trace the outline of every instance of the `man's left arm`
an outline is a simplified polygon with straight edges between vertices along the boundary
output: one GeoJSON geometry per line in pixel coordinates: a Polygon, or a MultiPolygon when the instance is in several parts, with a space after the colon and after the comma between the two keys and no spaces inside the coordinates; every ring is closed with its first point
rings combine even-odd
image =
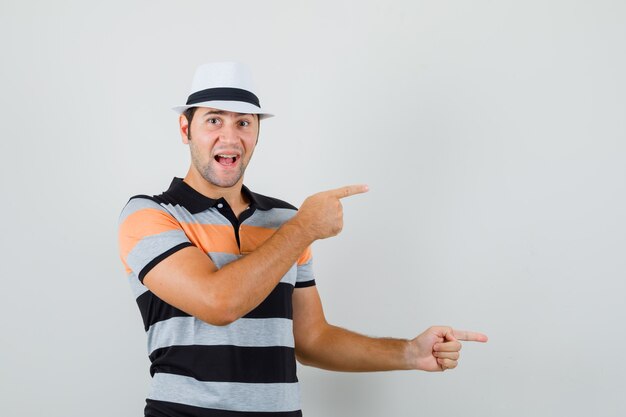
{"type": "Polygon", "coordinates": [[[331,325],[326,321],[319,295],[315,286],[295,289],[293,299],[293,313],[296,356],[302,364],[335,371],[360,372],[414,369],[428,371],[441,371],[455,368],[458,364],[461,341],[487,342],[487,336],[480,333],[456,330],[445,326],[432,326],[412,340],[368,337],[348,330],[331,325]]]}

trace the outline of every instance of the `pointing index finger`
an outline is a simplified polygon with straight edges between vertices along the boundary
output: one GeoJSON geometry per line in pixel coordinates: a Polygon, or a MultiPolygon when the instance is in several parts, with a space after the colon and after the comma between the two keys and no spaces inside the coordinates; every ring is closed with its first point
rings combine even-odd
{"type": "Polygon", "coordinates": [[[484,334],[476,332],[470,331],[460,330],[454,329],[453,332],[454,337],[459,340],[465,341],[480,342],[484,343],[488,341],[488,337],[484,334]]]}
{"type": "Polygon", "coordinates": [[[360,194],[369,191],[369,187],[363,183],[358,185],[351,185],[342,187],[329,191],[332,195],[340,199],[351,196],[356,194],[360,194]]]}

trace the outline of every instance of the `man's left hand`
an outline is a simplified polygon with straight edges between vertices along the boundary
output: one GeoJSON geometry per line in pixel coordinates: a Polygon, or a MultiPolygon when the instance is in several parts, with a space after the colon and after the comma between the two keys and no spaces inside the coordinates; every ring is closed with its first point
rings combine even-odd
{"type": "Polygon", "coordinates": [[[456,330],[450,327],[442,326],[433,326],[409,342],[409,360],[412,368],[431,372],[444,371],[448,369],[453,369],[457,367],[462,345],[459,341],[483,342],[487,342],[488,337],[482,333],[460,330],[456,330]]]}

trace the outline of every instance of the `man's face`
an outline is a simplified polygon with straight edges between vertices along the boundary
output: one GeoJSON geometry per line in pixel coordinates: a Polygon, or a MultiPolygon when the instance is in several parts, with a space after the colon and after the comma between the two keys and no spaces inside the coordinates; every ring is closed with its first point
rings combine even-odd
{"type": "Polygon", "coordinates": [[[259,130],[258,115],[237,113],[207,108],[197,108],[189,127],[186,117],[181,115],[180,122],[183,141],[189,145],[191,154],[192,166],[206,181],[216,186],[226,188],[231,187],[242,181],[245,170],[252,156],[257,141],[259,130]]]}

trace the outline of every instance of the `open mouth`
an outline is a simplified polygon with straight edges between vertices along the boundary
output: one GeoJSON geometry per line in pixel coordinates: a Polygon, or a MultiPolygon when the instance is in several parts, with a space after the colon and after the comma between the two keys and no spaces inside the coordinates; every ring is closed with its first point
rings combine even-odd
{"type": "Polygon", "coordinates": [[[220,164],[226,166],[230,166],[235,164],[239,159],[239,155],[233,154],[219,154],[214,157],[214,159],[220,164]]]}

